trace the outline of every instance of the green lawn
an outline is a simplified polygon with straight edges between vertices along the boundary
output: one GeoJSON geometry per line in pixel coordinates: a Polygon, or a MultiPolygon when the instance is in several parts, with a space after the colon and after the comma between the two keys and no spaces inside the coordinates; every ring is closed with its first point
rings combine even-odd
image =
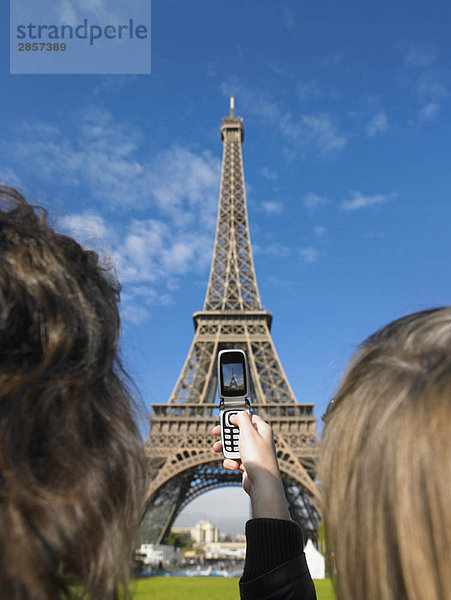
{"type": "Polygon", "coordinates": [[[318,600],[335,600],[335,596],[331,580],[329,578],[324,580],[314,580],[315,585],[317,593],[318,600]]]}
{"type": "MultiPolygon", "coordinates": [[[[239,599],[238,588],[238,578],[204,577],[151,577],[147,578],[141,578],[135,581],[135,587],[134,600],[235,600],[239,599]]],[[[335,598],[330,580],[316,580],[315,584],[317,591],[318,600],[334,600],[335,598]]]]}

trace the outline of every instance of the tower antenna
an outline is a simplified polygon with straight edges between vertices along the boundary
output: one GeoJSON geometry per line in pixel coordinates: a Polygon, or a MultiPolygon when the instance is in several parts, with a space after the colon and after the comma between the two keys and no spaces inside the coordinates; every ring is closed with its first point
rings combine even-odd
{"type": "Polygon", "coordinates": [[[231,117],[235,117],[235,98],[234,96],[230,96],[230,115],[231,117]]]}

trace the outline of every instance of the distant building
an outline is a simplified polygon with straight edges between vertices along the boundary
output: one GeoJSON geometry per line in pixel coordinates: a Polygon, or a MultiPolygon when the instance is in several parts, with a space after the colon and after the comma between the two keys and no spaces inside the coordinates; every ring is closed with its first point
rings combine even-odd
{"type": "Polygon", "coordinates": [[[246,552],[246,543],[242,541],[236,541],[234,542],[215,542],[209,543],[204,546],[204,554],[206,559],[227,559],[244,560],[246,552]]]}
{"type": "Polygon", "coordinates": [[[246,546],[244,535],[239,535],[232,541],[231,536],[227,534],[222,534],[216,526],[210,521],[206,520],[202,520],[196,524],[193,528],[172,528],[171,532],[177,535],[185,535],[189,533],[195,547],[192,551],[185,552],[185,558],[192,557],[201,552],[206,559],[231,559],[240,560],[245,558],[246,546]]]}
{"type": "Polygon", "coordinates": [[[165,567],[170,566],[174,566],[180,563],[184,559],[182,552],[169,545],[146,544],[142,544],[137,553],[139,557],[146,566],[157,566],[161,565],[165,567]]]}
{"type": "Polygon", "coordinates": [[[219,529],[215,527],[213,523],[209,521],[199,521],[191,531],[191,537],[195,544],[202,546],[215,542],[219,542],[219,529]]]}

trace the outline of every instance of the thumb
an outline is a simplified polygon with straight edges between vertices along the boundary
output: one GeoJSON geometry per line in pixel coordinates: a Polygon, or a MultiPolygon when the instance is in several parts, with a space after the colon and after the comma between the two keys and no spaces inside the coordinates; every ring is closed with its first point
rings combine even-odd
{"type": "Polygon", "coordinates": [[[235,425],[239,427],[240,431],[243,431],[249,434],[250,432],[254,433],[255,431],[254,427],[253,427],[251,419],[248,413],[244,410],[240,410],[235,414],[230,417],[230,422],[235,425]]]}

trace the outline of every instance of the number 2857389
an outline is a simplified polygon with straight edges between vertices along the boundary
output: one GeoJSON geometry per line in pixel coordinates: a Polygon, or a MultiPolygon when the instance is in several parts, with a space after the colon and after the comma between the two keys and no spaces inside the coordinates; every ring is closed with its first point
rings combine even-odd
{"type": "Polygon", "coordinates": [[[18,52],[41,52],[45,51],[50,52],[66,51],[67,47],[66,43],[62,43],[54,42],[55,43],[47,42],[41,42],[27,43],[20,42],[18,45],[18,52]]]}

